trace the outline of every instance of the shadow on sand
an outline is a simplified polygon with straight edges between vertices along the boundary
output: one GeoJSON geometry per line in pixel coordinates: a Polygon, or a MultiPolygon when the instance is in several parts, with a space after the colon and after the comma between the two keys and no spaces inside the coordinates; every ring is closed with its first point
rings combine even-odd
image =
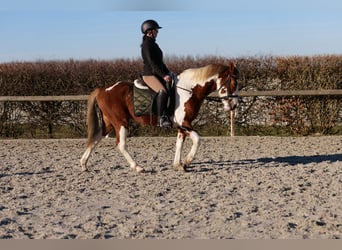
{"type": "Polygon", "coordinates": [[[332,162],[342,161],[342,154],[331,154],[327,155],[323,155],[303,156],[287,156],[283,157],[267,158],[261,158],[256,160],[259,162],[268,163],[272,162],[290,164],[288,165],[307,164],[314,163],[329,162],[334,163],[332,162]]]}
{"type": "MultiPolygon", "coordinates": [[[[253,159],[249,159],[234,161],[230,160],[224,161],[215,161],[195,162],[188,167],[187,172],[205,172],[210,171],[216,169],[225,168],[234,166],[235,167],[263,167],[262,164],[273,163],[284,164],[292,166],[299,164],[304,164],[328,162],[332,163],[340,161],[342,162],[342,154],[330,154],[326,155],[322,155],[300,156],[294,156],[274,157],[253,159]],[[197,166],[199,166],[202,168],[199,170],[193,169],[197,166]]],[[[265,165],[265,167],[269,167],[269,165],[265,165]]]]}
{"type": "Polygon", "coordinates": [[[6,177],[21,176],[25,176],[40,175],[52,173],[55,171],[51,171],[50,168],[44,168],[43,170],[35,172],[31,172],[27,171],[25,172],[9,173],[11,174],[4,173],[0,173],[0,178],[6,177]]]}

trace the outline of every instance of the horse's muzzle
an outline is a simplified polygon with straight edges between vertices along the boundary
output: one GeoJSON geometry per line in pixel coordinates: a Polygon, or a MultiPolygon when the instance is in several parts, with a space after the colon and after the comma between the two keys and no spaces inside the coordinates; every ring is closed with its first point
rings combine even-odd
{"type": "Polygon", "coordinates": [[[224,103],[224,110],[227,111],[231,111],[235,110],[235,109],[238,105],[238,98],[237,98],[233,97],[235,98],[230,98],[225,100],[224,103]]]}

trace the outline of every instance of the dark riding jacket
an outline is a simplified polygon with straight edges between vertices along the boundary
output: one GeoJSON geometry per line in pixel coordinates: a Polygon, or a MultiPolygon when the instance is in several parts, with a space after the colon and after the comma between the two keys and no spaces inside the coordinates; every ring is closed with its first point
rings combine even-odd
{"type": "Polygon", "coordinates": [[[162,79],[164,76],[169,74],[169,70],[163,61],[163,53],[154,39],[150,37],[144,35],[143,40],[143,41],[141,45],[141,53],[143,60],[144,67],[143,68],[143,75],[147,76],[149,75],[153,75],[157,76],[162,79]]]}

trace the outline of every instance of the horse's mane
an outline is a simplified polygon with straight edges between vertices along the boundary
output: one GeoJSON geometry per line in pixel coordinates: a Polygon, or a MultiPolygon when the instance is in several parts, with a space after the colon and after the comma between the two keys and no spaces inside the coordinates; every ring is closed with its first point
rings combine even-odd
{"type": "Polygon", "coordinates": [[[228,70],[228,66],[227,66],[220,64],[211,64],[206,66],[197,68],[191,68],[186,70],[181,73],[181,77],[182,75],[186,75],[194,80],[199,81],[204,81],[213,76],[216,75],[220,74],[225,71],[228,70]]]}

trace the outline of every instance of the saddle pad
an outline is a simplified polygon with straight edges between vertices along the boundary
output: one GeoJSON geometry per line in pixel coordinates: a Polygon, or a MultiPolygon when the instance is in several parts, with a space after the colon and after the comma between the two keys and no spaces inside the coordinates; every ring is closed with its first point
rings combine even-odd
{"type": "Polygon", "coordinates": [[[133,91],[133,100],[134,112],[136,116],[147,115],[148,115],[152,114],[153,96],[151,93],[151,91],[149,89],[145,90],[144,89],[140,89],[134,86],[133,91]]]}
{"type": "Polygon", "coordinates": [[[144,89],[147,90],[149,89],[147,85],[146,85],[142,79],[135,79],[134,82],[134,86],[140,89],[144,89]]]}

